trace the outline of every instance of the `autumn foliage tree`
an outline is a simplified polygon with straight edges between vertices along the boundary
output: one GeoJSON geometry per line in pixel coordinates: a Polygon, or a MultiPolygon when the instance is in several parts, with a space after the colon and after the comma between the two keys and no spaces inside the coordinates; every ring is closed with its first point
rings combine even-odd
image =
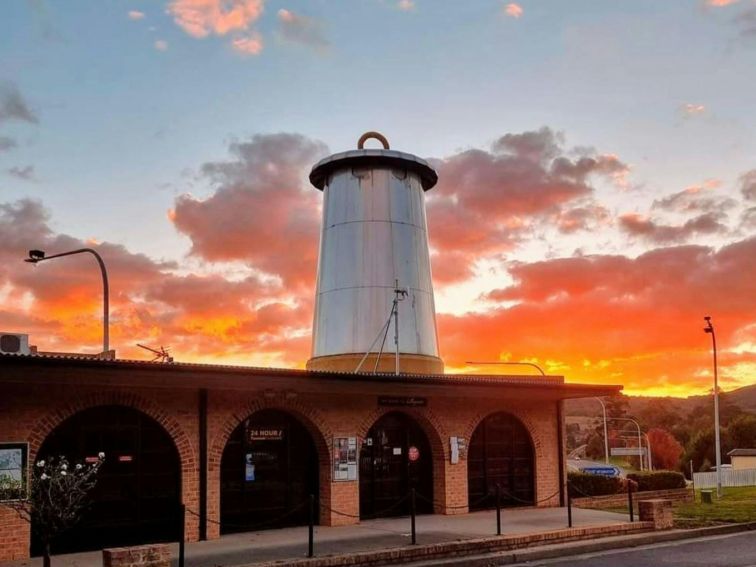
{"type": "Polygon", "coordinates": [[[673,435],[664,429],[658,428],[654,428],[649,431],[647,435],[651,446],[652,462],[655,469],[673,470],[677,468],[681,455],[683,454],[684,448],[673,435]]]}

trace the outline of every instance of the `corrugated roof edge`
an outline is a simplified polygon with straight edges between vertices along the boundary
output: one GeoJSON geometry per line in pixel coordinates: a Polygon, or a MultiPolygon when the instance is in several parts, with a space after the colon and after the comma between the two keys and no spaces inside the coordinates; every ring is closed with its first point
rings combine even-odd
{"type": "Polygon", "coordinates": [[[174,362],[168,363],[154,361],[123,359],[98,359],[87,356],[40,354],[24,354],[0,353],[0,360],[21,359],[32,361],[73,362],[89,366],[124,367],[146,367],[168,371],[173,370],[218,371],[264,375],[281,375],[295,377],[307,377],[341,379],[358,379],[368,381],[380,380],[385,381],[400,381],[420,383],[472,384],[528,385],[567,387],[571,389],[586,389],[605,388],[621,390],[622,385],[588,384],[566,383],[563,376],[498,375],[440,374],[401,374],[397,376],[392,373],[361,374],[331,371],[327,372],[288,368],[258,367],[235,365],[215,365],[200,363],[174,362]]]}

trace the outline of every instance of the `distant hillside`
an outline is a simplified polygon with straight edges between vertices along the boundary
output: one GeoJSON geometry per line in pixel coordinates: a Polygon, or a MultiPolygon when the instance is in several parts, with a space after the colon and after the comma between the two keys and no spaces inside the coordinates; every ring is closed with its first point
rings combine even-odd
{"type": "MultiPolygon", "coordinates": [[[[683,415],[690,411],[709,396],[691,396],[686,398],[664,397],[646,397],[628,396],[630,404],[628,413],[632,415],[640,412],[653,400],[664,400],[665,405],[683,415]]],[[[745,411],[756,413],[756,384],[737,389],[726,393],[727,399],[745,411]]],[[[598,416],[601,412],[601,407],[599,403],[591,398],[585,399],[569,400],[565,402],[565,415],[570,416],[598,416]]]]}

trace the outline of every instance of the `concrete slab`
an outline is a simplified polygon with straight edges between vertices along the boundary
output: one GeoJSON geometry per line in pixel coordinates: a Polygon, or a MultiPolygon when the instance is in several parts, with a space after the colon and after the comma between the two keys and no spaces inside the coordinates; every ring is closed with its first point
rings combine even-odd
{"type": "MultiPolygon", "coordinates": [[[[266,561],[300,559],[307,555],[307,526],[228,535],[216,540],[186,544],[186,567],[211,567],[240,565],[266,561]]],[[[365,521],[353,526],[327,527],[315,526],[315,556],[322,556],[401,547],[410,544],[410,518],[405,517],[365,521]]],[[[417,516],[417,544],[427,544],[492,536],[496,534],[496,523],[494,510],[454,516],[431,515],[417,516]]],[[[565,528],[567,524],[566,508],[528,508],[514,510],[508,509],[502,510],[502,534],[535,533],[565,528]]],[[[580,527],[615,524],[628,521],[627,516],[599,510],[573,509],[573,526],[580,527]]],[[[53,560],[54,567],[102,567],[101,551],[56,556],[53,560]]],[[[2,567],[41,567],[41,557],[28,560],[2,563],[2,567]]],[[[173,545],[174,558],[178,556],[178,545],[173,545]]]]}

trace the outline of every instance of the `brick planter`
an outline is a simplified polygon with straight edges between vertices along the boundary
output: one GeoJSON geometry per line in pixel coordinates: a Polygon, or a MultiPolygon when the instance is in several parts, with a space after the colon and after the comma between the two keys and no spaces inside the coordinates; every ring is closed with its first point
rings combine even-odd
{"type": "Polygon", "coordinates": [[[130,547],[105,549],[102,551],[103,557],[103,567],[170,567],[171,559],[170,549],[168,544],[153,544],[149,545],[130,547]]]}

